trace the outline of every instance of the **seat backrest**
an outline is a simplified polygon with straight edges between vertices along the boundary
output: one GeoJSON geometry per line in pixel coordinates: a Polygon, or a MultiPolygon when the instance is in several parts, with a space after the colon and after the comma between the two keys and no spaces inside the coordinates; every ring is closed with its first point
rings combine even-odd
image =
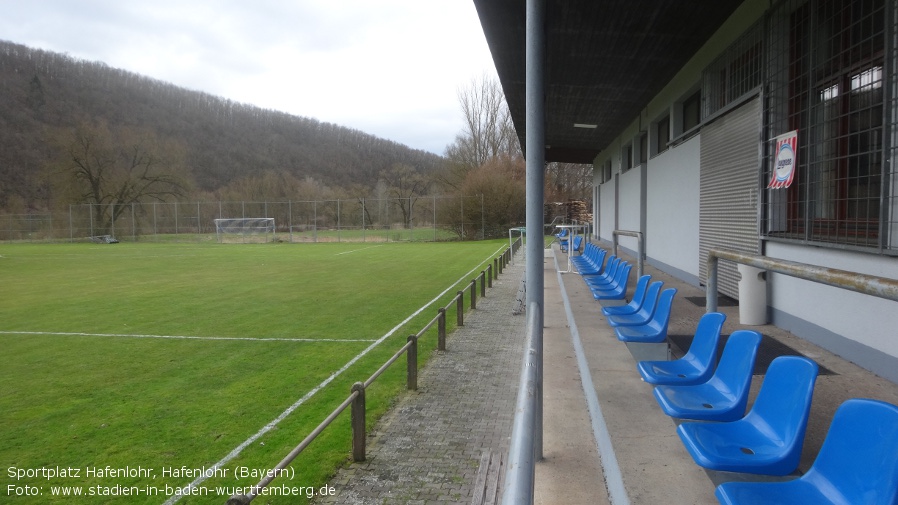
{"type": "Polygon", "coordinates": [[[750,412],[745,416],[745,421],[755,425],[764,427],[764,432],[782,448],[781,461],[777,464],[780,468],[777,474],[788,474],[795,470],[799,462],[810,411],[815,382],[818,375],[818,365],[808,358],[796,356],[780,356],[771,361],[758,394],[750,412]]]}
{"type": "Polygon", "coordinates": [[[623,266],[619,267],[613,281],[612,288],[616,288],[621,286],[625,289],[628,282],[629,277],[632,267],[632,265],[627,262],[623,262],[623,266]]]}
{"type": "Polygon", "coordinates": [[[604,278],[611,279],[613,278],[617,271],[621,262],[622,262],[620,258],[616,256],[611,256],[608,262],[603,269],[600,275],[604,278]]]}
{"type": "Polygon", "coordinates": [[[651,279],[651,275],[642,275],[638,280],[633,294],[630,303],[640,309],[645,300],[648,286],[651,279]]]}
{"type": "Polygon", "coordinates": [[[663,285],[663,281],[655,281],[650,284],[647,289],[641,306],[638,313],[644,314],[647,309],[649,312],[647,317],[652,318],[655,310],[658,305],[659,294],[663,285]]]}
{"type": "Polygon", "coordinates": [[[595,253],[591,256],[591,260],[594,265],[600,269],[602,269],[605,258],[607,251],[594,245],[595,249],[595,253]]]}
{"type": "Polygon", "coordinates": [[[677,288],[668,288],[660,293],[650,324],[658,328],[658,330],[666,336],[669,322],[673,299],[677,291],[677,288]]]}
{"type": "Polygon", "coordinates": [[[813,481],[824,481],[828,488],[838,491],[844,498],[844,503],[870,503],[893,504],[898,503],[898,407],[882,401],[856,398],[845,401],[835,413],[829,430],[816,459],[811,468],[803,478],[813,481]]]}
{"type": "Polygon", "coordinates": [[[761,334],[753,330],[737,330],[730,335],[726,342],[716,370],[708,383],[729,396],[738,404],[742,404],[741,412],[744,412],[744,407],[747,403],[748,393],[757,352],[761,339],[761,334]]]}
{"type": "Polygon", "coordinates": [[[810,408],[813,391],[818,372],[818,365],[808,358],[796,356],[779,356],[770,363],[757,397],[750,413],[746,417],[760,417],[784,440],[796,437],[796,430],[804,431],[800,424],[806,423],[810,408]]]}
{"type": "Polygon", "coordinates": [[[682,359],[691,364],[697,369],[706,371],[704,377],[709,377],[713,374],[717,359],[717,349],[723,324],[726,318],[725,314],[718,312],[708,312],[703,315],[697,325],[693,340],[687,352],[682,359]]]}
{"type": "Polygon", "coordinates": [[[582,244],[583,237],[579,235],[573,239],[572,245],[570,249],[579,251],[580,248],[582,244]]]}

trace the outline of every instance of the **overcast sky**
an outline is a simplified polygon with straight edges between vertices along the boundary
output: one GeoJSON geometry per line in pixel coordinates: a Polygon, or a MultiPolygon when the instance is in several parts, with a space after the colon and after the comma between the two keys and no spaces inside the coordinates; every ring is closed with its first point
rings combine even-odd
{"type": "Polygon", "coordinates": [[[0,0],[0,39],[108,64],[185,87],[242,102],[343,125],[441,155],[463,126],[456,90],[485,75],[495,79],[495,71],[472,0],[0,0]]]}

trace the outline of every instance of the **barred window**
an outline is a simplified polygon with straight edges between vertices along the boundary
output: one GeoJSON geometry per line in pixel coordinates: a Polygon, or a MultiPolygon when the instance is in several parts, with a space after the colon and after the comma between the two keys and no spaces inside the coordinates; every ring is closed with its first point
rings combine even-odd
{"type": "MultiPolygon", "coordinates": [[[[881,232],[885,149],[884,142],[884,118],[885,4],[884,0],[819,0],[786,2],[770,19],[768,129],[770,138],[793,129],[799,131],[798,167],[792,187],[767,191],[766,236],[862,247],[888,247],[881,232]]],[[[769,180],[772,170],[772,155],[767,155],[766,174],[769,180]]],[[[773,153],[772,140],[767,152],[773,153]]]]}
{"type": "Polygon", "coordinates": [[[702,89],[705,95],[705,117],[711,116],[759,87],[762,81],[762,49],[763,23],[759,22],[749,29],[722,54],[704,70],[702,78],[702,89]]]}

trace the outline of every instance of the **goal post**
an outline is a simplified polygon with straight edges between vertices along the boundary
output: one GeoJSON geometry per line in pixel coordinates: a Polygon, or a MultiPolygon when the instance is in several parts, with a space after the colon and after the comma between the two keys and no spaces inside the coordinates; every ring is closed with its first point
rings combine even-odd
{"type": "Polygon", "coordinates": [[[216,236],[219,243],[231,242],[254,243],[270,242],[274,241],[276,232],[275,222],[274,218],[226,218],[214,219],[216,231],[216,236]]]}

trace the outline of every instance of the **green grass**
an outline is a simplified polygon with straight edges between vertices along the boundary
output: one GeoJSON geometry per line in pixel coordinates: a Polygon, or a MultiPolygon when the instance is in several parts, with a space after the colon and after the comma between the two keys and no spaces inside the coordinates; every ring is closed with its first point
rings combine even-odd
{"type": "MultiPolygon", "coordinates": [[[[16,503],[162,503],[165,484],[172,488],[186,485],[192,478],[164,478],[162,468],[195,468],[214,464],[427,302],[473,270],[479,272],[504,244],[503,240],[471,243],[368,244],[136,244],[0,245],[0,348],[5,359],[0,371],[0,496],[16,503]],[[143,496],[53,499],[50,486],[97,486],[137,486],[143,496]],[[79,478],[11,478],[9,468],[69,467],[81,470],[79,478]],[[151,467],[156,478],[87,477],[88,467],[151,467]],[[42,496],[11,497],[9,485],[39,487],[42,496]],[[218,337],[214,339],[153,338],[148,336],[218,337]],[[160,495],[145,497],[147,486],[159,487],[160,495]]],[[[213,478],[202,484],[210,496],[186,498],[179,503],[223,503],[227,497],[213,495],[215,485],[253,486],[259,478],[233,478],[236,467],[271,469],[348,395],[352,383],[366,379],[414,333],[424,326],[463,286],[457,286],[323,388],[226,465],[229,478],[213,478]]],[[[294,478],[278,478],[274,484],[320,487],[350,453],[349,413],[345,412],[293,463],[294,478]]],[[[400,360],[366,391],[369,428],[404,388],[404,366],[400,360]]],[[[425,360],[435,346],[435,329],[423,338],[419,351],[425,360]]],[[[304,503],[305,498],[264,498],[257,503],[304,503]]]]}

